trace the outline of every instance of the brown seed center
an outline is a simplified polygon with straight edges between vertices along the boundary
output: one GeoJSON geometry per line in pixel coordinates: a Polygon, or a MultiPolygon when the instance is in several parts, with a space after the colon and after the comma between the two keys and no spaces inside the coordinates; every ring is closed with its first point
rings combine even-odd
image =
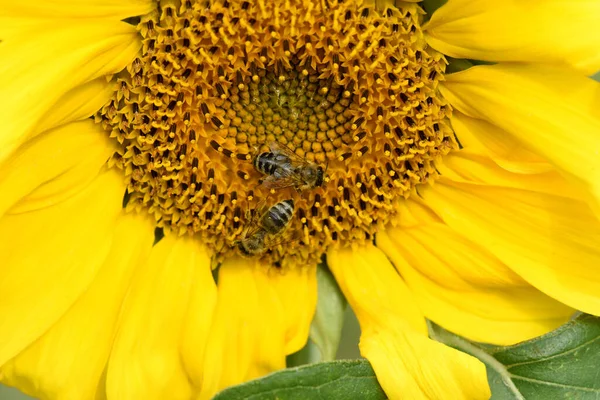
{"type": "Polygon", "coordinates": [[[138,26],[143,42],[141,55],[116,78],[115,98],[96,117],[120,145],[111,161],[129,177],[127,209],[146,210],[156,217],[157,225],[179,234],[195,235],[210,246],[219,259],[237,252],[235,246],[250,222],[247,211],[269,206],[285,199],[294,199],[295,213],[284,235],[266,243],[265,262],[315,262],[327,248],[369,241],[380,227],[394,221],[399,205],[417,186],[436,176],[434,160],[457,146],[448,122],[450,110],[436,89],[446,65],[442,55],[426,47],[420,27],[420,9],[416,6],[379,10],[354,2],[312,2],[293,0],[284,3],[261,1],[185,1],[178,9],[169,2],[161,2],[159,10],[142,18],[138,26]],[[326,177],[322,187],[299,193],[291,187],[273,192],[259,182],[264,176],[253,167],[253,158],[274,143],[287,147],[301,158],[324,168],[326,177]]]}

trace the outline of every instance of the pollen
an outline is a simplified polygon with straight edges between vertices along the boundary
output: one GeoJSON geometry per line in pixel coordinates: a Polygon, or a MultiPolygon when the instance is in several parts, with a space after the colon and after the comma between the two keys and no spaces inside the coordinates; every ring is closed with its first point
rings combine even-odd
{"type": "Polygon", "coordinates": [[[398,222],[400,204],[437,176],[435,162],[458,146],[448,121],[452,109],[438,93],[438,82],[443,79],[446,63],[444,57],[426,45],[420,27],[423,11],[413,3],[381,8],[359,1],[161,1],[156,11],[142,17],[136,25],[143,42],[139,55],[126,69],[112,78],[115,83],[114,97],[96,116],[118,147],[108,164],[122,170],[128,183],[127,210],[150,213],[156,220],[157,226],[178,235],[192,235],[212,249],[216,261],[237,254],[236,243],[253,220],[252,214],[286,199],[294,199],[295,212],[288,227],[278,240],[271,241],[262,257],[268,264],[315,263],[328,248],[351,246],[372,240],[379,229],[398,222]],[[261,184],[262,175],[254,168],[253,159],[273,143],[286,147],[299,157],[322,167],[326,174],[322,187],[299,192],[291,188],[272,190],[261,184]]]}

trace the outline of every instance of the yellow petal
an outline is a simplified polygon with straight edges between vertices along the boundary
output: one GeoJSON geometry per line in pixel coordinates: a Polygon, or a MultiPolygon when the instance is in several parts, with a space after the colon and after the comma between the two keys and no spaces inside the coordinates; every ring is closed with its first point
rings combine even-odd
{"type": "Polygon", "coordinates": [[[520,278],[488,251],[460,236],[442,223],[410,229],[392,229],[377,234],[377,246],[385,252],[408,285],[427,318],[455,333],[476,341],[506,345],[529,339],[552,330],[568,320],[575,311],[540,292],[520,278]]]}
{"type": "Polygon", "coordinates": [[[421,192],[425,202],[436,211],[451,228],[484,247],[532,285],[548,295],[571,307],[591,314],[600,315],[600,296],[598,289],[600,282],[600,271],[597,267],[600,263],[600,226],[589,208],[581,201],[524,190],[483,186],[454,182],[441,178],[434,187],[421,192]]]}
{"type": "MultiPolygon", "coordinates": [[[[83,120],[95,114],[104,105],[111,99],[114,93],[114,81],[107,81],[106,77],[101,77],[76,87],[63,95],[40,120],[38,124],[36,125],[32,134],[36,135],[47,130],[54,128],[69,122],[83,120]]],[[[105,132],[105,137],[109,134],[105,132]]]]}
{"type": "Polygon", "coordinates": [[[555,165],[569,180],[582,187],[589,195],[590,203],[600,216],[600,94],[600,83],[574,74],[568,70],[552,67],[525,65],[495,65],[474,67],[462,72],[448,75],[447,80],[440,89],[444,97],[459,111],[471,117],[485,120],[497,126],[522,142],[525,146],[539,154],[555,165]]]}
{"type": "Polygon", "coordinates": [[[132,214],[121,216],[116,225],[111,249],[98,274],[86,292],[79,298],[62,318],[56,323],[39,339],[0,369],[3,382],[35,397],[59,399],[95,399],[98,391],[103,392],[104,384],[102,377],[111,349],[116,322],[135,267],[148,255],[154,239],[154,229],[149,220],[132,214]]]}
{"type": "Polygon", "coordinates": [[[493,124],[484,120],[470,117],[454,109],[451,119],[453,129],[462,147],[461,151],[466,153],[489,156],[496,163],[508,171],[519,173],[540,173],[554,170],[553,166],[545,159],[538,154],[526,148],[520,140],[493,124]]]}
{"type": "Polygon", "coordinates": [[[395,321],[390,323],[388,329],[370,333],[362,333],[360,347],[361,352],[370,362],[382,387],[390,400],[415,400],[448,399],[465,400],[490,399],[490,390],[487,383],[485,366],[475,358],[412,331],[403,324],[399,324],[395,321]]]}
{"type": "Polygon", "coordinates": [[[39,130],[36,126],[64,95],[79,86],[102,76],[120,71],[134,58],[141,44],[135,28],[122,22],[105,20],[74,20],[67,24],[48,26],[37,26],[20,34],[18,39],[3,42],[0,48],[0,59],[5,61],[0,66],[0,74],[4,82],[0,86],[0,118],[3,122],[3,129],[0,138],[0,163],[16,148],[39,130]]]}
{"type": "Polygon", "coordinates": [[[152,0],[56,0],[50,1],[36,0],[25,3],[6,0],[0,0],[0,8],[2,11],[2,16],[11,17],[42,18],[46,19],[59,18],[109,18],[115,20],[120,20],[128,17],[132,17],[145,14],[155,8],[156,6],[152,0]]]}
{"type": "Polygon", "coordinates": [[[353,251],[348,250],[340,251],[330,251],[327,255],[327,263],[361,324],[363,331],[370,327],[379,327],[384,328],[390,320],[400,319],[412,329],[424,335],[428,334],[424,316],[414,301],[412,293],[394,270],[390,262],[380,250],[372,246],[366,246],[353,251]],[[362,284],[359,291],[355,289],[352,285],[357,285],[360,281],[362,284]]]}
{"type": "Polygon", "coordinates": [[[327,256],[328,264],[359,320],[362,332],[360,346],[361,354],[370,361],[383,388],[390,399],[488,399],[490,394],[484,365],[476,359],[428,338],[423,314],[415,302],[412,294],[383,253],[373,246],[366,246],[354,250],[330,251],[327,256]]]}
{"type": "Polygon", "coordinates": [[[437,50],[452,57],[491,61],[527,62],[567,64],[577,67],[589,75],[596,73],[600,68],[600,31],[597,26],[600,16],[600,3],[595,0],[574,0],[512,1],[490,0],[449,0],[446,4],[435,11],[425,29],[427,42],[437,50]]]}
{"type": "Polygon", "coordinates": [[[291,354],[301,349],[305,345],[309,335],[310,327],[316,309],[317,293],[316,266],[305,266],[287,270],[285,274],[278,273],[275,270],[271,275],[272,286],[276,291],[281,303],[286,311],[284,315],[286,330],[285,329],[284,350],[285,354],[291,354]]]}
{"type": "Polygon", "coordinates": [[[204,355],[217,300],[217,288],[210,267],[206,268],[197,268],[196,275],[193,280],[189,303],[184,323],[181,347],[180,351],[185,368],[190,379],[196,388],[201,387],[203,378],[204,362],[204,355]]]}
{"type": "Polygon", "coordinates": [[[45,207],[66,199],[79,191],[93,180],[114,150],[113,144],[101,127],[90,120],[86,120],[62,126],[37,137],[23,146],[4,163],[0,165],[0,216],[13,206],[11,212],[16,213],[45,207]],[[15,206],[22,198],[28,197],[15,206]]]}
{"type": "Polygon", "coordinates": [[[316,273],[314,267],[301,271],[290,270],[283,273],[275,268],[268,270],[257,262],[235,258],[227,261],[220,266],[218,282],[218,299],[205,356],[204,379],[199,399],[210,399],[219,389],[255,378],[285,367],[285,356],[305,345],[316,301],[316,287],[315,278],[308,275],[316,273]],[[300,296],[295,298],[292,293],[284,293],[296,285],[300,287],[292,289],[300,296]]]}
{"type": "Polygon", "coordinates": [[[511,187],[577,199],[585,199],[586,194],[570,183],[564,177],[554,170],[548,172],[524,174],[510,172],[501,167],[485,156],[473,155],[461,151],[448,154],[437,166],[439,172],[446,178],[460,182],[465,182],[487,186],[511,187]]]}
{"type": "Polygon", "coordinates": [[[118,324],[118,329],[107,369],[106,390],[109,399],[189,399],[192,395],[192,389],[186,373],[180,353],[180,344],[189,302],[193,290],[205,290],[198,287],[198,283],[208,284],[209,290],[212,283],[195,280],[206,270],[210,271],[210,258],[205,249],[196,239],[171,235],[167,235],[153,247],[147,263],[139,267],[132,279],[133,282],[122,309],[118,324]]]}
{"type": "Polygon", "coordinates": [[[415,192],[412,196],[398,204],[398,209],[399,215],[398,222],[398,226],[407,228],[431,223],[441,222],[441,219],[428,207],[420,201],[418,201],[418,194],[415,192]]]}
{"type": "Polygon", "coordinates": [[[0,219],[0,254],[2,261],[0,268],[0,337],[0,366],[16,355],[50,328],[88,288],[104,261],[110,248],[116,217],[121,211],[124,188],[121,173],[110,171],[101,175],[82,192],[59,204],[33,212],[15,215],[6,215],[0,219]]]}

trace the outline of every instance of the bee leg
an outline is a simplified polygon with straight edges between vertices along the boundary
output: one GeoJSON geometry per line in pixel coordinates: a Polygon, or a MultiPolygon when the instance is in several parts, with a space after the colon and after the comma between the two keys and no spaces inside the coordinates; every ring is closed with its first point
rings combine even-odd
{"type": "Polygon", "coordinates": [[[249,202],[245,211],[245,220],[248,221],[252,221],[252,217],[253,217],[252,211],[250,207],[250,206],[249,202]]]}
{"type": "Polygon", "coordinates": [[[249,204],[248,203],[248,208],[246,210],[245,217],[247,221],[251,224],[255,223],[259,220],[262,215],[265,208],[265,204],[266,200],[263,199],[258,203],[254,209],[251,209],[249,204]]]}

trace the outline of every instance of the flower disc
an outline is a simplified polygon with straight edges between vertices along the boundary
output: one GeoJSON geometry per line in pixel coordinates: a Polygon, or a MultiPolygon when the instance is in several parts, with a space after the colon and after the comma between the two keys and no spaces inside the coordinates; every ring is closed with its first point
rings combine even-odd
{"type": "Polygon", "coordinates": [[[119,145],[111,162],[126,173],[130,197],[126,208],[149,211],[156,218],[158,226],[181,235],[195,235],[213,249],[218,259],[236,253],[235,244],[251,222],[252,211],[265,209],[283,199],[294,199],[296,214],[284,234],[267,242],[268,251],[261,255],[269,262],[292,261],[296,263],[314,262],[331,246],[345,246],[370,240],[380,227],[395,221],[399,204],[420,185],[435,177],[435,160],[458,146],[447,121],[451,111],[436,89],[446,65],[443,56],[426,46],[420,27],[421,11],[416,5],[378,9],[371,5],[352,2],[290,0],[285,2],[249,1],[184,1],[180,6],[161,0],[159,10],[141,18],[137,26],[143,39],[141,54],[116,78],[115,98],[96,116],[119,145]],[[276,141],[301,157],[324,168],[326,177],[322,187],[299,193],[292,188],[273,191],[260,184],[261,174],[253,168],[253,158],[276,141]]]}

